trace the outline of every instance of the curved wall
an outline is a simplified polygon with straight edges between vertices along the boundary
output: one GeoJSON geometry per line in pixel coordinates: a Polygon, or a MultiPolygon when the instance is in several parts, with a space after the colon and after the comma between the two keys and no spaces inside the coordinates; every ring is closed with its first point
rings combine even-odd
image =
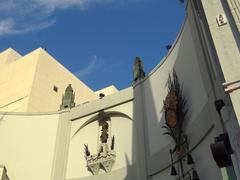
{"type": "MultiPolygon", "coordinates": [[[[158,66],[144,79],[136,83],[130,88],[91,102],[80,105],[74,108],[51,114],[3,114],[0,123],[0,141],[3,145],[0,149],[0,164],[6,165],[10,180],[88,180],[144,180],[148,179],[157,180],[173,180],[177,178],[170,176],[170,158],[169,149],[175,145],[170,137],[162,135],[165,131],[161,128],[165,123],[163,112],[163,102],[167,94],[167,85],[169,74],[175,69],[183,89],[183,93],[187,100],[188,115],[184,124],[184,132],[188,135],[191,154],[195,163],[194,167],[202,180],[214,179],[221,180],[222,178],[220,170],[213,159],[210,149],[210,145],[221,130],[218,123],[219,117],[214,105],[216,98],[215,90],[223,88],[217,83],[217,68],[210,65],[214,62],[210,57],[207,43],[204,39],[198,23],[202,23],[200,18],[196,19],[198,15],[193,6],[192,1],[188,1],[187,8],[187,16],[181,31],[171,50],[158,66]],[[96,154],[99,147],[100,126],[97,121],[102,117],[98,114],[104,110],[109,119],[109,137],[115,136],[116,161],[111,172],[107,173],[101,170],[98,175],[93,176],[88,170],[84,153],[84,144],[88,144],[91,153],[96,154]]],[[[184,164],[184,170],[190,167],[184,164]]]]}
{"type": "MultiPolygon", "coordinates": [[[[137,137],[141,136],[140,130],[144,133],[140,139],[134,139],[139,142],[137,147],[133,147],[133,155],[136,162],[137,180],[145,176],[154,179],[166,179],[170,180],[175,178],[170,175],[170,165],[171,161],[169,151],[174,145],[173,140],[168,136],[162,134],[166,131],[161,128],[165,123],[165,119],[163,109],[163,102],[167,94],[167,90],[168,76],[175,70],[183,89],[183,94],[187,100],[188,115],[184,124],[184,131],[188,136],[193,157],[195,161],[195,167],[199,173],[200,179],[222,179],[220,170],[217,166],[211,154],[210,145],[213,142],[218,130],[217,128],[216,121],[220,121],[219,116],[215,108],[214,103],[216,99],[214,90],[214,86],[221,88],[216,81],[212,81],[213,69],[209,68],[207,61],[210,61],[206,49],[207,45],[202,36],[197,25],[195,12],[193,10],[192,4],[190,1],[187,6],[187,16],[180,35],[167,56],[162,61],[146,78],[134,85],[134,117],[133,134],[137,137]],[[144,155],[145,159],[138,160],[144,155]],[[142,148],[142,152],[135,151],[142,148]]],[[[186,170],[191,167],[187,166],[183,166],[186,170]]]]}
{"type": "Polygon", "coordinates": [[[53,159],[55,151],[56,134],[57,134],[59,119],[59,114],[43,115],[23,115],[18,114],[14,115],[0,114],[0,140],[1,144],[0,153],[0,164],[5,166],[7,170],[7,174],[10,180],[25,180],[29,179],[40,180],[46,180],[51,179],[52,174],[53,159]]]}

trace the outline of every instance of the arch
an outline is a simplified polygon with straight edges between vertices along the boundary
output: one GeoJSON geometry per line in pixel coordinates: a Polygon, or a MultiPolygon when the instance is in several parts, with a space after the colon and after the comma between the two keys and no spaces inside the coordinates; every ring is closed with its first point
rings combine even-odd
{"type": "Polygon", "coordinates": [[[75,132],[72,137],[73,139],[75,135],[82,129],[89,124],[98,120],[99,120],[112,117],[122,117],[130,120],[134,120],[131,117],[124,113],[116,111],[110,111],[106,112],[98,112],[100,113],[94,116],[88,120],[78,128],[76,132],[75,132]]]}

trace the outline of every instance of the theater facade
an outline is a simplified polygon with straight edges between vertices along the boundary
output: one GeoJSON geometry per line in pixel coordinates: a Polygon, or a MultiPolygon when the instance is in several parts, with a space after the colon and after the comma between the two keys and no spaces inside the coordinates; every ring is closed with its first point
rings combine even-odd
{"type": "Polygon", "coordinates": [[[144,59],[137,57],[133,64],[133,85],[125,89],[119,91],[113,86],[94,92],[52,57],[44,49],[40,48],[24,56],[20,55],[12,49],[8,49],[0,54],[0,140],[1,144],[0,153],[0,180],[200,180],[236,180],[240,179],[240,57],[239,51],[240,41],[240,0],[186,0],[184,4],[186,8],[186,17],[178,36],[173,44],[168,47],[168,53],[149,74],[145,74],[143,65],[144,59]]]}

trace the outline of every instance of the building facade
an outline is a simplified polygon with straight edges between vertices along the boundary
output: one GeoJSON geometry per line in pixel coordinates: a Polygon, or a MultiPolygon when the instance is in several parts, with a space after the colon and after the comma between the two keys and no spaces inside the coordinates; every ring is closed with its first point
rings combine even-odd
{"type": "Polygon", "coordinates": [[[134,81],[131,87],[118,91],[112,86],[95,93],[54,60],[49,60],[49,56],[44,50],[39,49],[23,57],[10,49],[0,54],[1,73],[7,74],[0,78],[2,82],[1,90],[4,95],[0,118],[0,141],[2,145],[0,149],[0,167],[3,180],[114,180],[188,180],[235,180],[240,179],[240,133],[239,129],[240,111],[240,79],[239,28],[240,4],[239,0],[186,0],[186,19],[176,40],[162,61],[146,76],[138,58],[134,66],[134,81]],[[74,96],[75,106],[59,109],[63,98],[74,96]],[[25,66],[32,70],[21,72],[26,75],[21,81],[14,78],[20,78],[20,73],[14,77],[14,72],[26,69],[25,66]],[[69,90],[69,96],[64,89],[71,83],[73,91],[69,90]],[[14,88],[10,86],[14,81],[19,82],[19,88],[14,88]],[[6,89],[11,89],[11,94],[7,94],[6,89]],[[13,93],[16,97],[9,99],[13,93]],[[26,96],[25,100],[17,100],[26,96]],[[59,94],[55,91],[57,86],[59,94]],[[21,92],[17,93],[21,86],[21,92]]]}

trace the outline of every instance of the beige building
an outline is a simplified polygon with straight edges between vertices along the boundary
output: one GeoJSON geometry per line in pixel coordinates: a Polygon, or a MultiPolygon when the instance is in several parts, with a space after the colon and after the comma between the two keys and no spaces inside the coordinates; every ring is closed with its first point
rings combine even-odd
{"type": "Polygon", "coordinates": [[[166,55],[161,61],[146,77],[140,60],[136,59],[134,66],[134,81],[131,87],[119,91],[112,86],[94,92],[81,82],[43,50],[38,49],[23,57],[10,48],[0,54],[1,71],[0,84],[1,111],[0,116],[0,179],[7,180],[136,180],[240,180],[240,130],[239,126],[240,118],[240,89],[239,18],[240,0],[228,0],[224,1],[214,0],[186,0],[186,19],[176,40],[166,55]],[[65,102],[77,105],[59,110],[63,94],[65,102]],[[69,88],[64,92],[68,84],[72,84],[73,90],[69,88]]]}
{"type": "MultiPolygon", "coordinates": [[[[37,49],[30,53],[24,56],[22,56],[13,49],[10,48],[0,53],[0,91],[1,95],[0,100],[0,111],[21,112],[46,112],[59,110],[59,105],[61,104],[62,96],[68,84],[71,84],[75,91],[76,100],[76,104],[80,104],[88,102],[98,98],[98,93],[93,91],[77,78],[63,66],[59,63],[42,48],[37,49]]],[[[111,86],[99,91],[107,95],[118,91],[114,86],[111,86]]]]}

